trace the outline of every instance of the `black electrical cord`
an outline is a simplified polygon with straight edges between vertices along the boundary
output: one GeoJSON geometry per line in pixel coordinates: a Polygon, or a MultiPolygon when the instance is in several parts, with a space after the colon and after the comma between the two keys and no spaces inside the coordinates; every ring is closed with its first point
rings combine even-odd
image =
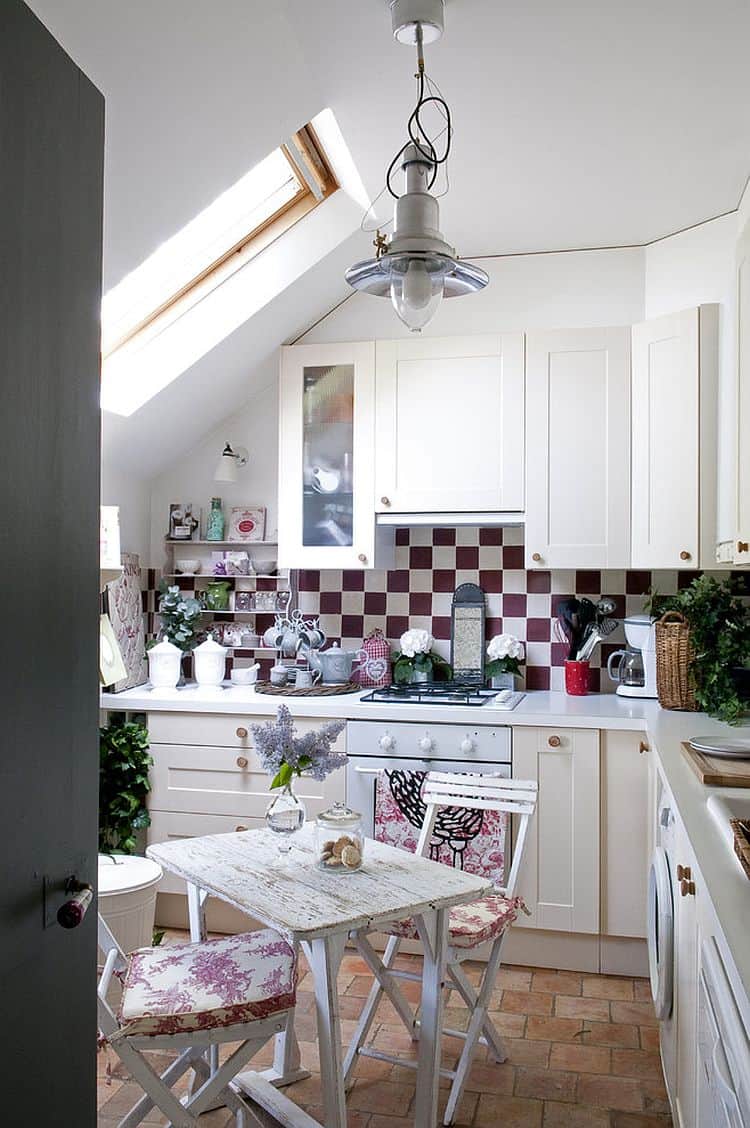
{"type": "Polygon", "coordinates": [[[408,146],[412,143],[421,155],[433,166],[427,188],[432,188],[438,174],[439,166],[447,162],[451,147],[452,135],[452,127],[450,109],[442,95],[430,93],[425,96],[425,79],[424,68],[420,66],[417,74],[418,96],[416,105],[408,120],[407,129],[410,138],[395,155],[387,171],[386,178],[386,186],[391,196],[396,199],[400,198],[400,193],[394,191],[391,185],[391,179],[395,169],[408,146]],[[431,104],[435,104],[445,119],[446,125],[439,135],[446,134],[446,140],[443,152],[439,154],[422,123],[420,116],[425,107],[431,104]]]}

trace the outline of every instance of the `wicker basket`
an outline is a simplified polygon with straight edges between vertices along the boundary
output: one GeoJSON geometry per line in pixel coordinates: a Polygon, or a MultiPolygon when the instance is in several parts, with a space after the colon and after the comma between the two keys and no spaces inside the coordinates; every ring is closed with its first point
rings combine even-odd
{"type": "Polygon", "coordinates": [[[696,711],[697,707],[694,676],[691,669],[694,653],[690,638],[690,629],[686,619],[679,612],[671,611],[665,613],[657,622],[655,627],[656,673],[658,699],[663,708],[675,710],[696,711]]]}
{"type": "Polygon", "coordinates": [[[731,819],[730,822],[734,837],[734,851],[747,877],[750,879],[750,830],[747,823],[740,820],[731,819]]]}

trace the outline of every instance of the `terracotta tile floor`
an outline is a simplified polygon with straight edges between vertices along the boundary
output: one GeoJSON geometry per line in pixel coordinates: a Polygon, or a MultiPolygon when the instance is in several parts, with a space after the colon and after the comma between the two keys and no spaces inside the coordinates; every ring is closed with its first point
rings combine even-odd
{"type": "MultiPolygon", "coordinates": [[[[493,998],[492,1016],[506,1043],[510,1058],[502,1065],[486,1061],[484,1047],[479,1047],[455,1124],[477,1128],[660,1128],[671,1124],[658,1051],[658,1035],[646,980],[551,971],[513,966],[501,969],[493,998]]],[[[358,1064],[355,1082],[348,1097],[348,1128],[406,1128],[414,1123],[409,1115],[414,1099],[414,1075],[412,1070],[365,1057],[358,1064]]],[[[303,966],[299,987],[297,1027],[303,1062],[313,1076],[286,1089],[287,1094],[319,1120],[323,1120],[310,975],[303,966]]],[[[107,1078],[107,1051],[99,1053],[99,1128],[114,1128],[141,1093],[112,1054],[113,1077],[107,1078]]],[[[356,955],[344,957],[339,981],[344,1039],[349,1039],[371,981],[366,967],[356,955]]],[[[415,1050],[388,1001],[382,1003],[372,1030],[375,1045],[414,1058],[415,1050]]],[[[224,1109],[201,1117],[204,1128],[223,1128],[234,1121],[224,1109]]],[[[445,1039],[444,1062],[452,1067],[462,1046],[457,1039],[445,1039]]],[[[466,1024],[464,1008],[449,1007],[447,1024],[455,1028],[466,1024]]],[[[271,1063],[272,1049],[270,1043],[253,1061],[261,1067],[271,1063]]],[[[146,1124],[165,1124],[166,1120],[155,1112],[146,1119],[146,1124]]],[[[418,957],[403,956],[404,967],[418,965],[418,957]]],[[[186,939],[182,934],[170,933],[167,943],[186,939]]],[[[463,965],[474,980],[480,968],[463,965]]],[[[418,985],[406,983],[406,993],[418,985]]]]}

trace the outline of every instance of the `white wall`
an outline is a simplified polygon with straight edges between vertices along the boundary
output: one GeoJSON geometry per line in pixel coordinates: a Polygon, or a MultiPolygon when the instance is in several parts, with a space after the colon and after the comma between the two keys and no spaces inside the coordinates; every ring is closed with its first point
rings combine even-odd
{"type": "Polygon", "coordinates": [[[173,463],[169,470],[151,482],[150,566],[161,567],[164,561],[163,541],[167,528],[170,502],[192,502],[195,509],[202,507],[206,513],[212,496],[221,496],[226,518],[232,505],[263,505],[267,506],[266,539],[274,539],[277,527],[278,399],[275,358],[266,365],[266,386],[207,435],[181,459],[173,463]],[[247,467],[238,469],[238,482],[231,484],[214,482],[213,476],[218,459],[226,441],[246,447],[250,455],[247,467]]]}
{"type": "Polygon", "coordinates": [[[121,544],[121,551],[138,553],[142,567],[147,566],[150,556],[150,484],[146,481],[135,477],[130,469],[124,470],[107,457],[106,446],[103,450],[101,473],[101,504],[119,506],[121,544]]]}

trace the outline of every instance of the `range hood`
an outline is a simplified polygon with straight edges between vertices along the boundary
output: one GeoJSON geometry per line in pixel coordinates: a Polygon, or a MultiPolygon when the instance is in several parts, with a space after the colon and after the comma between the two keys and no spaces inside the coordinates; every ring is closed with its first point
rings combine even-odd
{"type": "Polygon", "coordinates": [[[415,527],[419,526],[442,527],[466,526],[473,527],[516,527],[525,525],[525,513],[516,511],[444,512],[399,513],[389,511],[375,514],[377,525],[384,526],[415,527]]]}

